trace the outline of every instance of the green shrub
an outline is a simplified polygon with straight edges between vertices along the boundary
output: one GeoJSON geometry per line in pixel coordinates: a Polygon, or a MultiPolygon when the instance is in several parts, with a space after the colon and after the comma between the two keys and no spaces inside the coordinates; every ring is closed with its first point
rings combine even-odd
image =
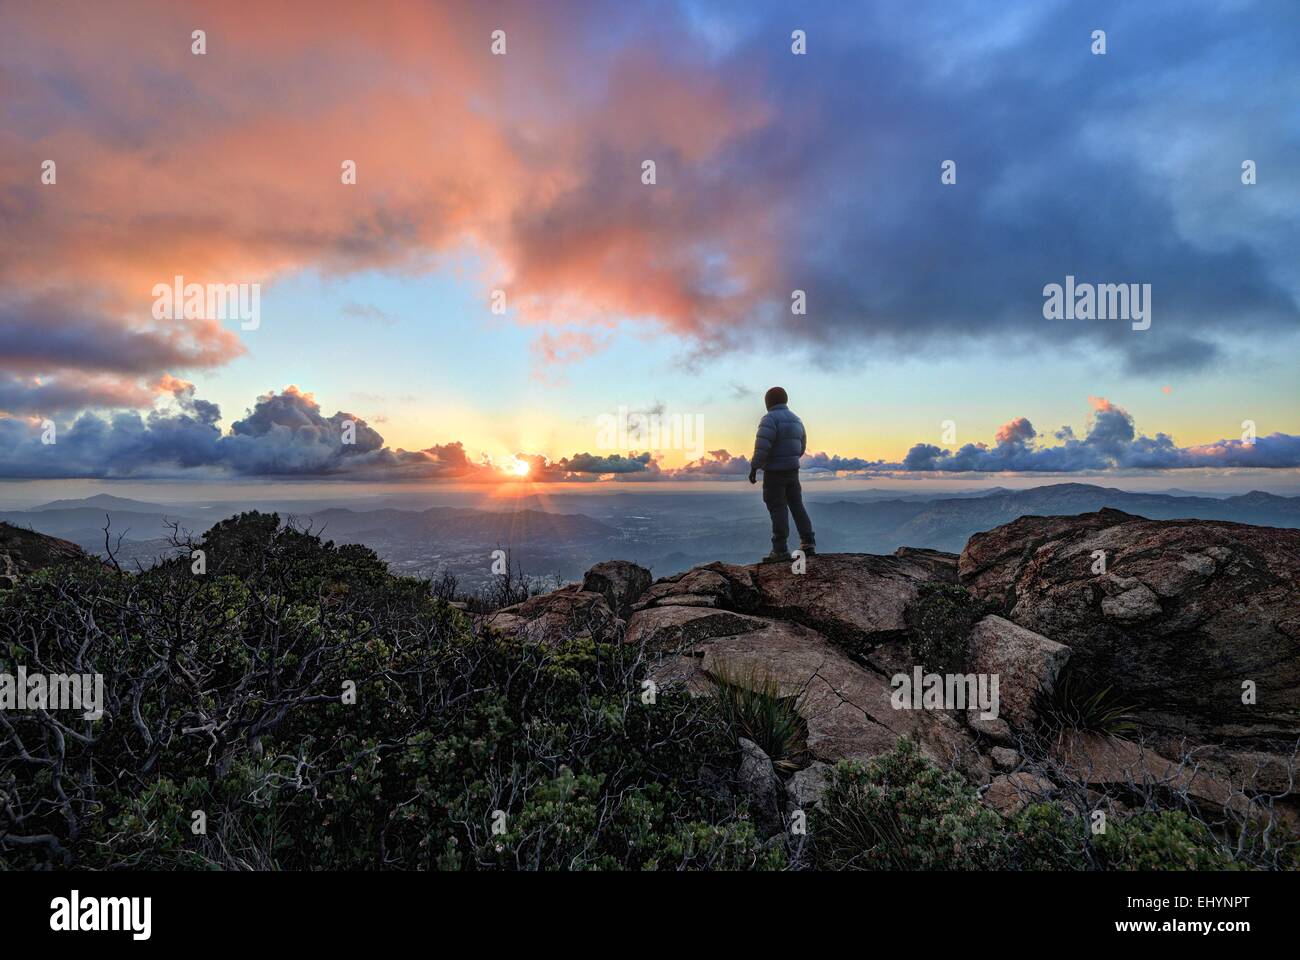
{"type": "Polygon", "coordinates": [[[1006,858],[1006,840],[999,815],[981,805],[973,789],[956,772],[940,770],[909,738],[900,738],[891,753],[873,759],[865,766],[845,761],[837,765],[819,808],[810,816],[811,832],[819,864],[830,869],[976,870],[997,868],[1006,858]]]}
{"type": "Polygon", "coordinates": [[[1008,821],[1009,868],[1038,871],[1079,871],[1088,869],[1087,848],[1091,827],[1088,819],[1067,810],[1058,803],[1042,802],[1031,804],[1008,821]]]}
{"type": "Polygon", "coordinates": [[[1180,811],[1140,812],[1123,820],[1112,819],[1104,832],[1092,837],[1092,850],[1099,868],[1105,870],[1142,871],[1225,870],[1243,869],[1215,839],[1204,825],[1180,811]]]}
{"type": "Polygon", "coordinates": [[[1181,811],[1144,811],[1125,817],[1108,817],[1104,831],[1093,835],[1091,819],[1074,814],[1056,803],[1032,804],[1011,820],[1008,826],[1012,851],[1011,864],[1015,869],[1060,871],[1096,869],[1110,871],[1234,870],[1245,869],[1247,864],[1236,862],[1230,852],[1217,841],[1205,826],[1181,811]]]}
{"type": "Polygon", "coordinates": [[[784,866],[784,851],[762,845],[741,808],[701,784],[701,772],[735,765],[734,740],[712,700],[665,689],[651,706],[640,702],[645,666],[635,649],[581,638],[540,646],[479,631],[421,581],[390,575],[373,553],[281,526],[273,515],[247,514],[218,524],[205,539],[207,574],[194,575],[187,557],[132,575],[89,563],[45,571],[0,596],[0,672],[38,663],[45,672],[102,672],[108,709],[101,721],[61,718],[77,736],[56,735],[55,719],[35,712],[5,714],[6,736],[0,737],[0,868],[169,869],[758,869],[784,866]],[[206,832],[192,831],[195,810],[206,817],[206,832]],[[354,685],[355,703],[341,696],[354,685]]]}
{"type": "Polygon", "coordinates": [[[909,639],[909,648],[916,662],[928,671],[944,673],[961,670],[966,659],[969,636],[974,625],[984,614],[984,606],[962,587],[943,583],[925,583],[920,586],[918,597],[906,608],[905,617],[909,639]]]}

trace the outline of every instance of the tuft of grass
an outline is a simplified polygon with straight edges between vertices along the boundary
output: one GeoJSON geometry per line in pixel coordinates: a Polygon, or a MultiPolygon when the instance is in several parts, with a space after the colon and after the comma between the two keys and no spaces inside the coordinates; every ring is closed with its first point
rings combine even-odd
{"type": "Polygon", "coordinates": [[[809,760],[807,748],[807,726],[799,711],[805,695],[803,690],[792,696],[782,696],[779,682],[766,671],[753,667],[743,674],[722,661],[703,673],[711,684],[714,699],[725,722],[736,736],[751,740],[764,750],[779,773],[790,773],[807,765],[809,760]]]}
{"type": "Polygon", "coordinates": [[[1137,705],[1122,698],[1111,687],[1088,682],[1067,665],[1050,693],[1039,691],[1037,712],[1046,732],[1055,735],[1070,730],[1098,733],[1114,736],[1124,736],[1136,732],[1138,725],[1133,713],[1137,705]]]}

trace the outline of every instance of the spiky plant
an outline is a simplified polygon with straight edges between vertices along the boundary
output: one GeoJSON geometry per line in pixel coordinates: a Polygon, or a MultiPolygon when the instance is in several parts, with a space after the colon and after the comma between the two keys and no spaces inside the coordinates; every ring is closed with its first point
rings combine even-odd
{"type": "Polygon", "coordinates": [[[1038,695],[1038,715],[1046,733],[1056,736],[1067,731],[1084,731],[1116,736],[1125,736],[1137,731],[1138,725],[1133,713],[1137,705],[1116,693],[1112,686],[1090,682],[1068,666],[1062,672],[1050,692],[1040,691],[1038,695]]]}
{"type": "Polygon", "coordinates": [[[799,711],[806,692],[803,688],[795,695],[782,695],[779,683],[767,670],[752,666],[746,671],[738,671],[725,662],[716,662],[712,669],[703,672],[712,686],[713,696],[726,723],[736,736],[751,740],[764,750],[779,772],[789,773],[807,765],[807,726],[799,711]]]}

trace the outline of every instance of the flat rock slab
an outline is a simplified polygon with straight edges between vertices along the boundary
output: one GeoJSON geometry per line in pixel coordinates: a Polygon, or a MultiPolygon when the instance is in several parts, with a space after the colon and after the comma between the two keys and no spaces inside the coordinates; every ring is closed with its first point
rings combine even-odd
{"type": "MultiPolygon", "coordinates": [[[[1130,784],[1137,785],[1139,793],[1154,789],[1185,795],[1198,805],[1214,813],[1229,809],[1241,815],[1250,809],[1248,801],[1232,783],[1217,777],[1204,768],[1195,755],[1176,762],[1144,746],[1122,739],[1089,732],[1073,732],[1065,734],[1054,748],[1057,761],[1082,783],[1101,788],[1123,788],[1130,784]]],[[[1278,815],[1293,828],[1296,821],[1293,810],[1278,808],[1278,815]]]]}
{"type": "Polygon", "coordinates": [[[631,644],[643,644],[655,650],[668,650],[690,645],[715,637],[739,634],[766,628],[769,621],[711,607],[679,605],[669,605],[637,611],[630,616],[623,642],[631,644]]]}
{"type": "Polygon", "coordinates": [[[942,763],[957,762],[977,777],[985,773],[986,761],[977,753],[972,736],[953,714],[937,711],[895,709],[891,702],[892,689],[887,678],[853,660],[843,650],[816,631],[795,623],[760,620],[760,628],[733,635],[713,637],[675,655],[667,656],[657,664],[652,675],[659,683],[684,682],[695,694],[707,694],[713,687],[706,674],[720,670],[731,676],[765,678],[777,684],[781,696],[801,696],[800,713],[807,723],[809,751],[816,760],[832,763],[842,759],[866,760],[891,750],[900,735],[913,737],[931,757],[942,763]]]}

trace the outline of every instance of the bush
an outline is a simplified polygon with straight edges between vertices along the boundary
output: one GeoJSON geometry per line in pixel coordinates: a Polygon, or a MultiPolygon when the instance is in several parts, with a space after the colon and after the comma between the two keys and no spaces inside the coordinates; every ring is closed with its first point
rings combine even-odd
{"type": "Polygon", "coordinates": [[[1009,820],[1007,827],[1010,852],[1008,866],[1015,869],[1039,871],[1081,871],[1089,868],[1087,849],[1091,828],[1087,819],[1067,810],[1059,804],[1043,802],[1031,804],[1009,820]]]}
{"type": "Polygon", "coordinates": [[[1106,831],[1092,838],[1092,850],[1099,868],[1105,870],[1141,871],[1227,870],[1243,869],[1215,839],[1204,825],[1180,811],[1146,812],[1136,814],[1128,818],[1109,822],[1106,831]]]}
{"type": "Polygon", "coordinates": [[[984,606],[963,588],[952,584],[925,583],[920,586],[918,597],[907,607],[905,615],[909,636],[909,648],[916,662],[929,671],[943,673],[961,670],[965,662],[971,630],[984,614],[984,606]]]}
{"type": "Polygon", "coordinates": [[[909,738],[900,738],[892,752],[874,759],[865,766],[845,761],[837,765],[819,810],[811,816],[812,834],[819,865],[832,869],[976,870],[997,868],[1006,858],[1006,840],[999,815],[981,805],[973,789],[956,772],[940,770],[909,738]]]}
{"type": "Polygon", "coordinates": [[[1104,832],[1093,834],[1090,820],[1051,802],[1031,805],[1011,820],[1009,827],[1013,853],[1011,866],[1027,870],[1187,871],[1248,869],[1245,863],[1237,862],[1228,850],[1219,843],[1204,825],[1180,810],[1144,811],[1129,816],[1108,818],[1104,832]]]}
{"type": "Polygon", "coordinates": [[[731,800],[701,787],[701,771],[735,766],[734,742],[711,700],[668,689],[650,706],[639,698],[645,667],[634,648],[576,640],[543,646],[482,633],[420,580],[396,577],[366,547],[340,547],[280,524],[275,515],[247,514],[216,525],[199,545],[207,551],[207,574],[192,574],[188,554],[136,575],[89,563],[44,571],[0,596],[0,670],[104,674],[106,716],[93,723],[68,714],[0,713],[0,868],[404,869],[751,869],[783,866],[783,853],[766,849],[731,800]],[[206,831],[195,833],[196,811],[206,820],[206,831]]]}

